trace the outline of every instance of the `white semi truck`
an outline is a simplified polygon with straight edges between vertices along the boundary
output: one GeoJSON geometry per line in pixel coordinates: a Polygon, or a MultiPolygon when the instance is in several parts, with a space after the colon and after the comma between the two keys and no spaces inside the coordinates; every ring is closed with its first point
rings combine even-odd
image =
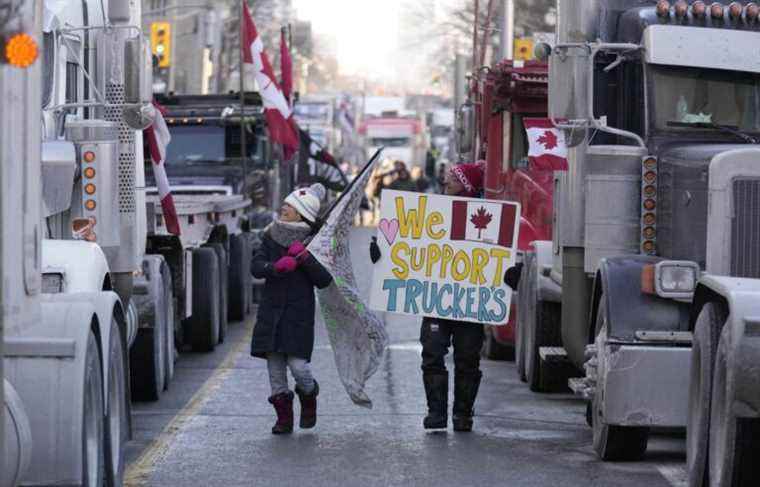
{"type": "Polygon", "coordinates": [[[207,197],[189,206],[177,201],[182,237],[168,235],[159,204],[145,194],[141,129],[152,122],[148,48],[140,30],[140,1],[4,0],[0,4],[2,40],[26,32],[20,51],[35,49],[37,63],[25,69],[0,64],[0,149],[2,153],[2,233],[4,387],[6,422],[1,480],[4,485],[121,485],[125,466],[124,445],[130,434],[130,398],[157,399],[170,380],[175,358],[175,344],[187,343],[197,350],[211,350],[222,338],[228,312],[241,320],[250,309],[249,248],[242,233],[248,201],[239,197],[207,197]]]}
{"type": "Polygon", "coordinates": [[[60,280],[43,275],[41,254],[45,223],[42,215],[41,138],[40,107],[42,76],[42,45],[42,2],[22,0],[3,0],[0,4],[0,33],[6,45],[4,63],[0,65],[0,183],[0,214],[3,230],[0,240],[0,261],[3,304],[0,315],[3,332],[5,411],[4,450],[0,480],[2,486],[29,485],[119,485],[124,464],[123,447],[126,436],[123,420],[126,411],[124,331],[127,317],[115,292],[98,289],[93,292],[55,292],[60,280]],[[17,56],[10,56],[8,46],[12,39],[19,39],[13,50],[17,56]]]}

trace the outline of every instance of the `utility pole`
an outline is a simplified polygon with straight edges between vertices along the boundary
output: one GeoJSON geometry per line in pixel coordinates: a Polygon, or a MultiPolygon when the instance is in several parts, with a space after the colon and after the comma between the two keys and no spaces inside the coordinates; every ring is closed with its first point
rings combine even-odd
{"type": "Polygon", "coordinates": [[[243,182],[242,187],[242,194],[247,196],[247,177],[248,173],[247,168],[247,152],[246,129],[245,104],[245,62],[243,52],[243,44],[245,41],[245,13],[244,2],[247,0],[240,0],[240,23],[239,36],[240,40],[239,59],[240,100],[240,131],[241,129],[240,144],[241,158],[243,182]]]}
{"type": "Polygon", "coordinates": [[[500,59],[512,59],[514,50],[514,0],[501,0],[500,13],[500,59]]]}

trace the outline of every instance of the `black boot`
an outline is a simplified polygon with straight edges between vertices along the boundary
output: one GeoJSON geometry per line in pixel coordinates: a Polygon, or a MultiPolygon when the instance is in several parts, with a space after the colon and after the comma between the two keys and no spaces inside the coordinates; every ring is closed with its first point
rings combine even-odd
{"type": "Polygon", "coordinates": [[[298,395],[301,406],[300,422],[299,423],[300,428],[305,429],[313,428],[316,424],[317,420],[317,397],[319,393],[319,386],[315,379],[314,384],[314,388],[310,394],[307,394],[302,391],[299,386],[296,386],[296,394],[298,395]]]}
{"type": "Polygon", "coordinates": [[[472,430],[473,422],[473,408],[481,379],[481,374],[475,375],[463,375],[459,374],[455,376],[455,384],[453,414],[452,420],[454,431],[464,432],[468,432],[472,430]]]}
{"type": "Polygon", "coordinates": [[[448,417],[447,411],[448,395],[448,373],[438,374],[434,374],[424,373],[423,378],[427,398],[428,408],[428,414],[424,419],[423,425],[425,429],[446,429],[448,417]]]}

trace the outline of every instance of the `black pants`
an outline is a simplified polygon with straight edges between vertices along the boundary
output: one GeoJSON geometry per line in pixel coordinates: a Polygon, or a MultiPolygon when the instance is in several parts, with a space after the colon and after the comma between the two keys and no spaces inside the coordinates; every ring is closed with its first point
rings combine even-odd
{"type": "Polygon", "coordinates": [[[462,378],[469,377],[480,377],[481,373],[479,369],[480,359],[480,354],[484,339],[483,324],[427,318],[423,318],[420,341],[422,345],[422,369],[424,374],[447,374],[444,358],[448,352],[449,346],[453,344],[453,355],[455,367],[455,376],[462,378]]]}

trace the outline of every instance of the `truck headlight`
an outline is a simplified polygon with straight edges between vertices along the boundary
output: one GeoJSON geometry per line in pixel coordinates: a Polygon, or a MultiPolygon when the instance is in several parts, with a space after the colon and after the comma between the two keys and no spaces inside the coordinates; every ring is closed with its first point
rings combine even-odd
{"type": "Polygon", "coordinates": [[[691,298],[696,287],[700,271],[698,264],[690,261],[663,261],[655,264],[654,275],[655,292],[658,296],[666,298],[691,298]]]}

